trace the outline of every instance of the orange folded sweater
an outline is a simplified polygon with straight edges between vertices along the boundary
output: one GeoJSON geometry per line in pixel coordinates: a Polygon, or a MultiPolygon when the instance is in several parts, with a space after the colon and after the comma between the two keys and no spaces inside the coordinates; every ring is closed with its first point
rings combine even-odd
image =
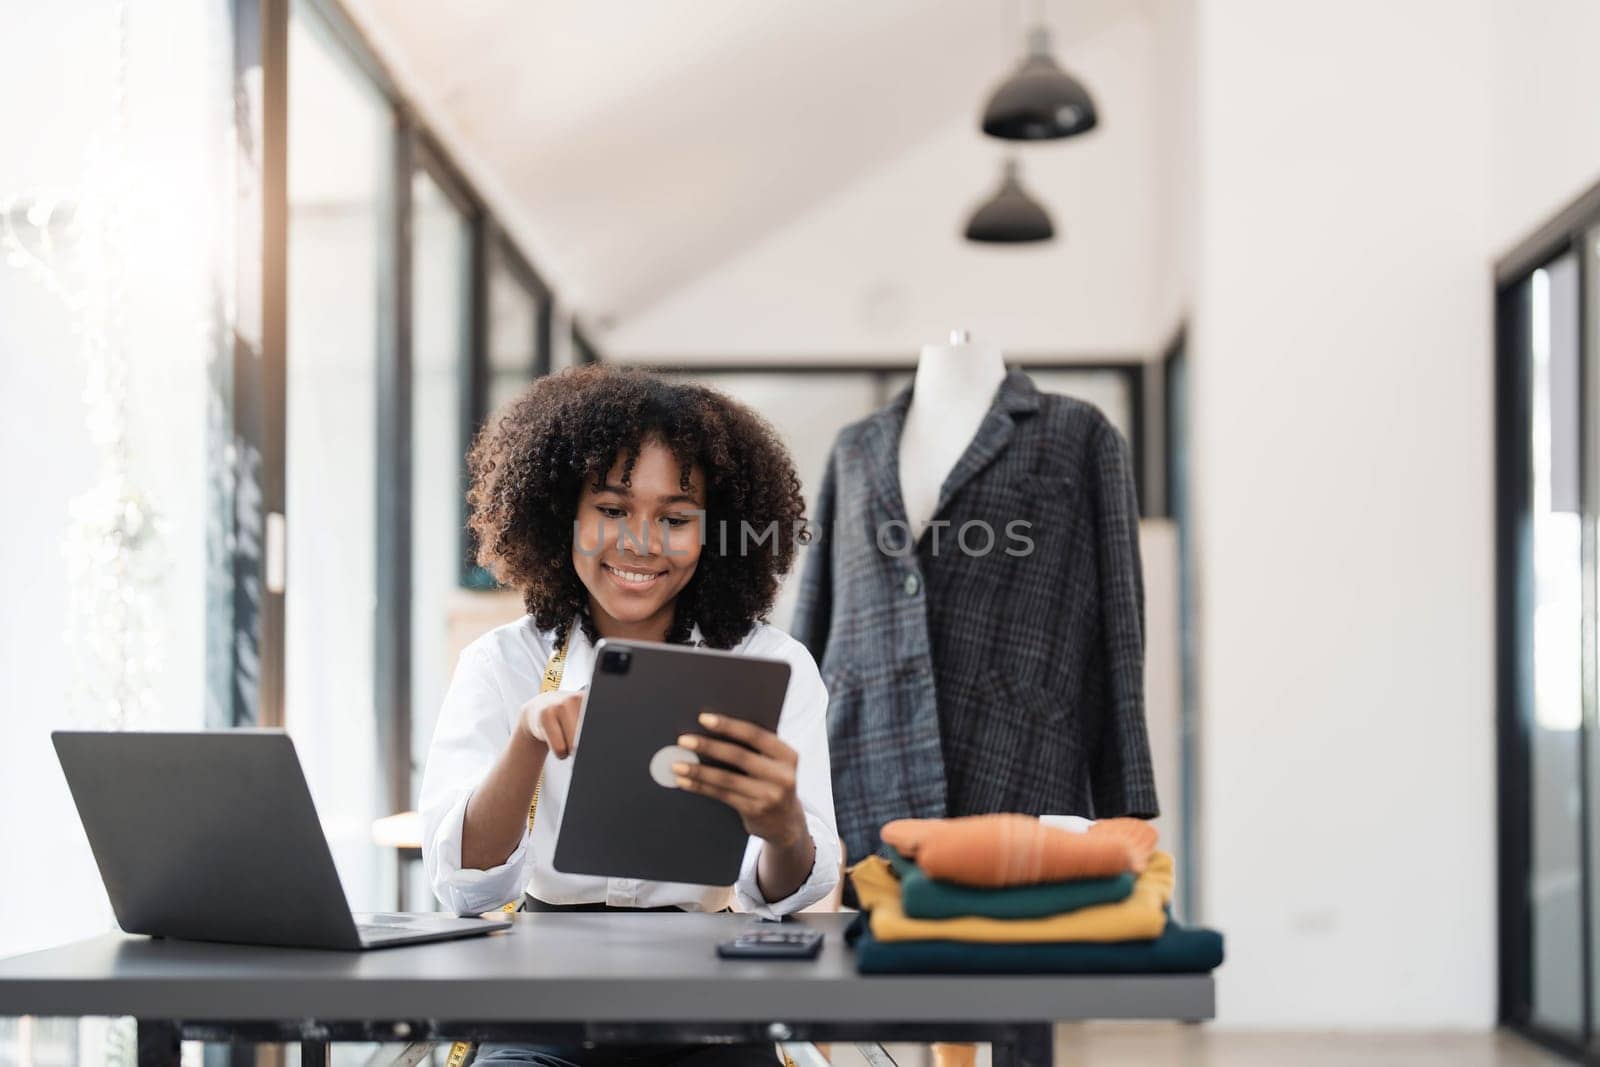
{"type": "Polygon", "coordinates": [[[901,819],[883,825],[880,837],[932,878],[971,886],[996,888],[1143,872],[1157,844],[1157,833],[1150,823],[1129,817],[1098,820],[1083,834],[1049,826],[1032,816],[1017,814],[991,814],[944,819],[901,819]]]}

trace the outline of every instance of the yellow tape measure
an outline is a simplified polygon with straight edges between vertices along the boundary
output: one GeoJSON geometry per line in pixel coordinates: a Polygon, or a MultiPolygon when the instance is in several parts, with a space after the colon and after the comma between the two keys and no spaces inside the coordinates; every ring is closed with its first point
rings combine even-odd
{"type": "MultiPolygon", "coordinates": [[[[542,679],[540,693],[547,693],[559,689],[563,675],[565,662],[571,639],[570,630],[567,637],[547,662],[542,679]]],[[[529,808],[527,825],[530,834],[534,828],[537,807],[542,787],[543,769],[539,778],[529,808]]],[[[508,905],[508,910],[514,910],[514,906],[508,905]]]]}
{"type": "MultiPolygon", "coordinates": [[[[563,674],[565,662],[571,641],[570,629],[566,638],[548,661],[542,677],[540,693],[547,693],[559,689],[563,674]]],[[[446,1062],[446,1067],[464,1067],[473,1049],[472,1042],[454,1042],[446,1062]]],[[[536,783],[527,818],[527,825],[530,836],[534,828],[538,803],[542,787],[543,769],[536,783]]],[[[514,900],[502,906],[501,910],[508,913],[516,912],[520,902],[514,900]]]]}

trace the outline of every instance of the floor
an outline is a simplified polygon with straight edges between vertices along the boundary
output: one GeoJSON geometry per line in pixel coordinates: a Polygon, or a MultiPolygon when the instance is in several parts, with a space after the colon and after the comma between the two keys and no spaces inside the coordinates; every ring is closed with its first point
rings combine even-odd
{"type": "MultiPolygon", "coordinates": [[[[1056,1067],[1286,1067],[1345,1067],[1352,1064],[1403,1067],[1554,1067],[1571,1062],[1509,1033],[1457,1033],[1239,1032],[1202,1026],[1160,1023],[1090,1023],[1057,1026],[1056,1067]]],[[[884,1046],[898,1067],[935,1067],[927,1046],[894,1043],[884,1046]]],[[[843,1042],[833,1046],[832,1067],[869,1067],[868,1062],[843,1042]]],[[[988,1047],[980,1046],[974,1067],[991,1067],[988,1047]]]]}
{"type": "MultiPolygon", "coordinates": [[[[1463,1033],[1233,1032],[1201,1026],[1159,1023],[1089,1023],[1057,1026],[1056,1067],[1298,1067],[1550,1067],[1571,1067],[1569,1061],[1508,1033],[1463,1033]]],[[[336,1045],[334,1064],[355,1067],[392,1063],[404,1045],[382,1046],[382,1053],[373,1054],[374,1046],[336,1045]]],[[[934,1067],[927,1045],[885,1044],[897,1067],[934,1067]]],[[[872,1067],[848,1043],[831,1046],[831,1067],[872,1067]]],[[[974,1067],[992,1067],[988,1047],[980,1046],[974,1067]]],[[[298,1067],[298,1046],[289,1046],[284,1067],[298,1067]]],[[[446,1045],[436,1046],[432,1064],[443,1065],[446,1045]]],[[[186,1045],[185,1065],[190,1064],[189,1051],[199,1046],[186,1045]]]]}
{"type": "Polygon", "coordinates": [[[1353,1064],[1405,1067],[1552,1067],[1570,1062],[1511,1034],[1416,1033],[1398,1034],[1281,1032],[1277,1033],[1240,1032],[1174,1024],[1095,1024],[1057,1027],[1056,1067],[1139,1065],[1145,1067],[1329,1067],[1353,1064]]]}

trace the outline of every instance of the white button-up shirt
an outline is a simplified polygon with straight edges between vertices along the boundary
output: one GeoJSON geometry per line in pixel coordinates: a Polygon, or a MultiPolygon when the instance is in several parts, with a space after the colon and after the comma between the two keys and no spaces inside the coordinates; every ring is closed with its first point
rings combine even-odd
{"type": "MultiPolygon", "coordinates": [[[[424,868],[435,893],[446,908],[462,914],[485,912],[520,897],[525,889],[538,899],[553,904],[601,903],[629,907],[677,906],[687,910],[715,911],[728,907],[770,918],[793,912],[828,896],[837,883],[840,854],[834,814],[826,729],[827,693],[814,660],[800,642],[772,626],[758,623],[732,651],[787,661],[792,673],[776,733],[798,753],[797,792],[815,848],[815,862],[807,879],[790,897],[768,903],[757,884],[757,864],[763,840],[750,837],[736,884],[730,888],[565,874],[551,864],[576,754],[563,761],[547,756],[534,826],[502,865],[484,871],[461,866],[463,823],[469,797],[505,750],[525,703],[539,693],[545,665],[553,650],[553,632],[539,630],[527,616],[480,637],[463,651],[436,724],[421,786],[424,868]]],[[[595,648],[575,625],[560,685],[562,692],[579,690],[590,684],[595,648]]]]}

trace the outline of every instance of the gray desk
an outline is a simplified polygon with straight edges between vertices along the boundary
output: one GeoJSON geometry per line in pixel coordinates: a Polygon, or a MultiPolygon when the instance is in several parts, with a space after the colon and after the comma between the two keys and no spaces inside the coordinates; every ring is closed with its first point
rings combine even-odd
{"type": "Polygon", "coordinates": [[[1214,1015],[1214,988],[1210,976],[859,976],[842,937],[849,915],[809,915],[804,920],[828,932],[827,944],[816,962],[723,961],[713,947],[752,920],[734,915],[533,913],[518,915],[513,930],[483,938],[357,953],[241,947],[110,935],[0,962],[0,1015],[132,1015],[139,1019],[140,1064],[176,1065],[179,1040],[303,1041],[308,1065],[325,1054],[328,1040],[384,1041],[457,1038],[546,1041],[803,1040],[996,1041],[997,1060],[1019,1067],[1047,1067],[1051,1060],[1050,1022],[1096,1018],[1202,1020],[1214,1015]]]}

